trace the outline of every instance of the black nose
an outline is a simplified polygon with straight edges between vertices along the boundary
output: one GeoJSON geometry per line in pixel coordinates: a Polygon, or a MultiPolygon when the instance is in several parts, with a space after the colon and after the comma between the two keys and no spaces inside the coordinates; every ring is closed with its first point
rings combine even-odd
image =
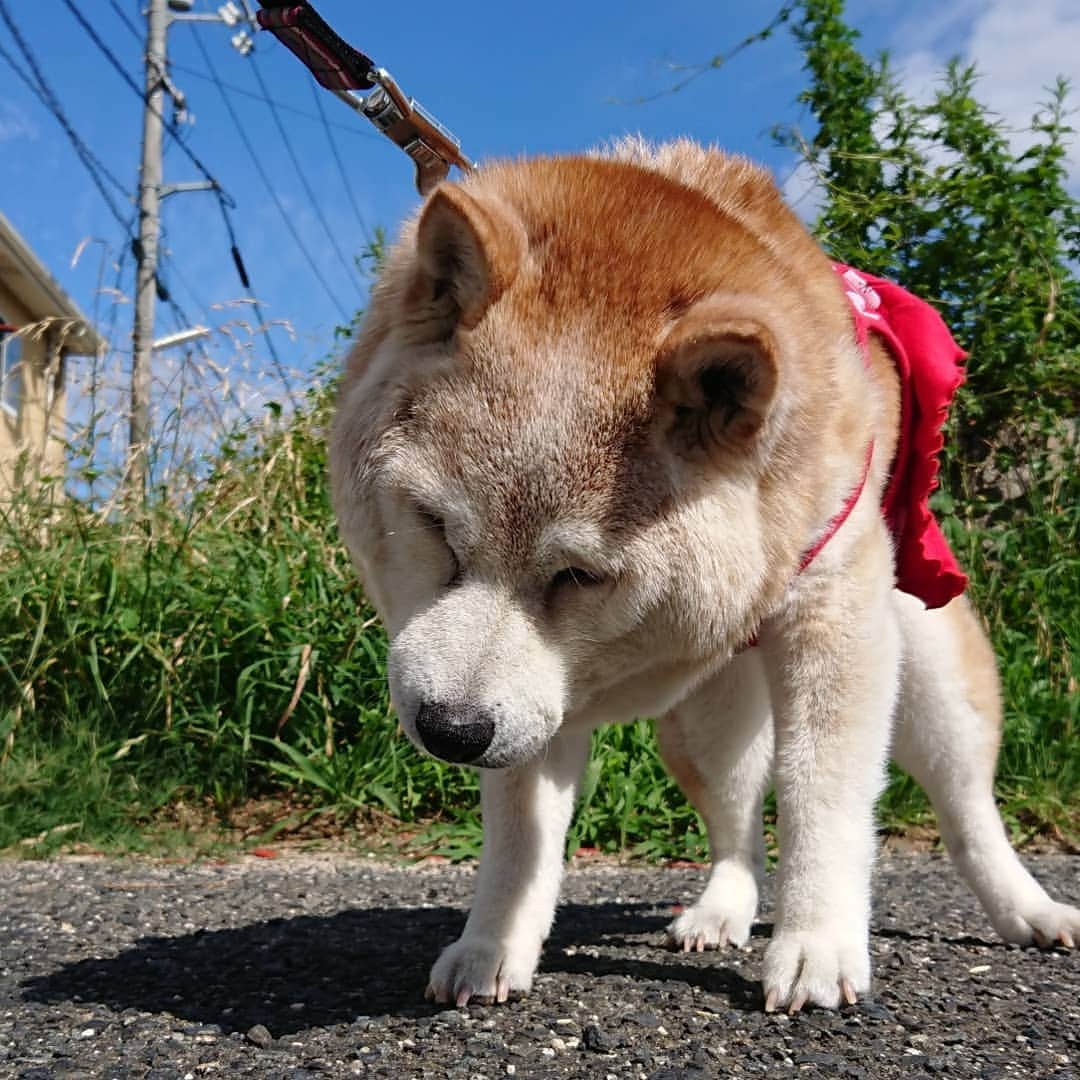
{"type": "Polygon", "coordinates": [[[432,702],[423,702],[420,707],[416,719],[417,732],[426,749],[443,760],[455,763],[469,763],[480,757],[492,742],[495,730],[494,720],[485,713],[474,709],[432,702]]]}

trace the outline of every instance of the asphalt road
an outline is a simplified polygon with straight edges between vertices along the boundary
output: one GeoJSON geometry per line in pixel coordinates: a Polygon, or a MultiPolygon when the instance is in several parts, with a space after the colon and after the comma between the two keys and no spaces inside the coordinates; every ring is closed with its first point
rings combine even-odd
{"type": "MultiPolygon", "coordinates": [[[[422,997],[427,970],[441,945],[457,936],[471,889],[471,869],[428,865],[400,868],[339,856],[171,865],[136,861],[0,862],[0,1076],[34,1080],[91,1076],[167,1080],[228,1077],[629,1077],[656,1080],[728,1076],[1020,1078],[1080,1080],[1080,954],[1002,946],[942,856],[883,856],[877,879],[873,948],[874,999],[836,1013],[813,1010],[794,1018],[764,1014],[756,978],[769,930],[769,911],[746,950],[683,956],[664,949],[662,930],[675,903],[691,899],[703,876],[699,870],[578,865],[569,873],[559,918],[532,996],[506,1006],[455,1010],[426,1005],[422,997]]],[[[1059,896],[1080,899],[1080,857],[1048,856],[1029,860],[1036,874],[1059,896]]]]}

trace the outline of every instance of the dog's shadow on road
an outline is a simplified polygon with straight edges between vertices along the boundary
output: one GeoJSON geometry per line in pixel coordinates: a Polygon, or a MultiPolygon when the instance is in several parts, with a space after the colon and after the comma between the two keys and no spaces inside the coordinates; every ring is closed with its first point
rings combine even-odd
{"type": "MultiPolygon", "coordinates": [[[[421,999],[429,968],[440,948],[460,934],[464,915],[451,907],[373,908],[343,911],[329,916],[301,916],[254,923],[244,927],[202,931],[175,937],[145,937],[116,955],[70,962],[52,973],[23,981],[23,1000],[46,1003],[75,1001],[100,1003],[119,1013],[126,1009],[165,1014],[230,1031],[245,1031],[260,1023],[277,1036],[354,1021],[361,1015],[428,1015],[438,1010],[421,999]]],[[[545,951],[542,972],[597,977],[612,975],[651,981],[678,980],[727,997],[732,1009],[760,1008],[758,987],[727,967],[716,953],[708,967],[672,953],[669,958],[657,947],[666,921],[652,904],[567,904],[561,906],[556,927],[545,951]]]]}

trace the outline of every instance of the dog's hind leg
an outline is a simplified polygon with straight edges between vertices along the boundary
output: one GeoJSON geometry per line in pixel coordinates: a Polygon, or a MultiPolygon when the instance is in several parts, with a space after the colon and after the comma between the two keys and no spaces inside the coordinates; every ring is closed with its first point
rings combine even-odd
{"type": "Polygon", "coordinates": [[[896,594],[906,655],[893,757],[927,791],[936,812],[942,837],[958,870],[975,893],[998,933],[1008,942],[1073,946],[1080,938],[1080,909],[1053,901],[1026,870],[1009,844],[994,801],[993,782],[1001,728],[1001,703],[994,654],[969,604],[962,597],[938,611],[926,611],[918,601],[896,594]]]}
{"type": "Polygon", "coordinates": [[[462,936],[442,952],[430,974],[427,996],[440,1003],[503,1002],[512,994],[530,989],[543,944],[551,928],[563,872],[566,836],[578,784],[590,747],[589,730],[562,731],[552,739],[544,758],[516,768],[480,772],[484,840],[474,899],[462,936]]]}
{"type": "Polygon", "coordinates": [[[699,899],[672,922],[666,931],[672,944],[686,951],[745,944],[757,909],[759,884],[764,870],[764,849],[760,807],[771,768],[773,737],[766,681],[756,649],[745,650],[657,723],[660,752],[665,763],[707,826],[712,866],[709,880],[699,899]]]}

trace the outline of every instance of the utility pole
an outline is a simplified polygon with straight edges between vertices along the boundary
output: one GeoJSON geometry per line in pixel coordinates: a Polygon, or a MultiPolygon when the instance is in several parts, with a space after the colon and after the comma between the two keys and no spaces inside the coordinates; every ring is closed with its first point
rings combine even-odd
{"type": "MultiPolygon", "coordinates": [[[[243,10],[229,0],[214,14],[189,14],[194,0],[147,0],[147,30],[145,60],[145,94],[139,188],[139,233],[136,248],[136,291],[132,343],[131,393],[127,483],[129,493],[140,503],[146,499],[149,474],[151,372],[158,279],[161,200],[172,193],[215,188],[215,183],[203,182],[163,185],[163,149],[164,105],[167,92],[178,110],[183,110],[184,98],[170,82],[167,71],[167,33],[172,22],[218,22],[230,27],[245,23],[254,25],[255,18],[247,0],[241,0],[243,10]]],[[[254,44],[243,29],[232,38],[233,47],[246,56],[254,44]]]]}
{"type": "Polygon", "coordinates": [[[128,480],[129,489],[139,502],[146,496],[150,431],[151,348],[154,332],[162,173],[163,123],[166,65],[167,0],[148,0],[145,69],[146,104],[144,109],[139,191],[139,235],[136,256],[136,290],[132,356],[128,480]]]}

